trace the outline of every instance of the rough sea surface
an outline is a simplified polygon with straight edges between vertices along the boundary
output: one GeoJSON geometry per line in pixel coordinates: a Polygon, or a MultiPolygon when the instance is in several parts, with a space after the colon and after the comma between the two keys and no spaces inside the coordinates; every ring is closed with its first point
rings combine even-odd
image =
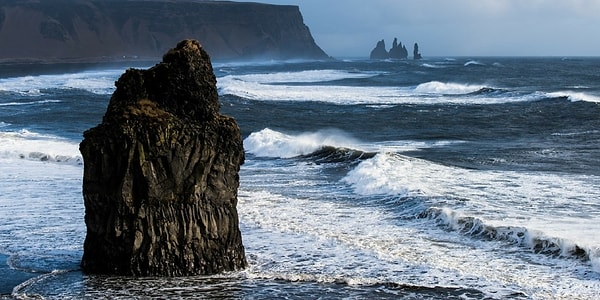
{"type": "MultiPolygon", "coordinates": [[[[222,113],[235,117],[242,130],[247,162],[242,166],[238,209],[249,268],[240,272],[205,277],[149,278],[88,276],[79,267],[86,230],[81,190],[83,163],[78,148],[83,131],[100,123],[117,78],[131,65],[0,65],[0,298],[39,297],[48,299],[89,298],[218,298],[233,299],[296,298],[469,299],[600,299],[600,58],[560,58],[442,57],[411,61],[372,61],[357,59],[316,62],[215,63],[222,113]]],[[[147,68],[155,63],[137,64],[147,68]]]]}

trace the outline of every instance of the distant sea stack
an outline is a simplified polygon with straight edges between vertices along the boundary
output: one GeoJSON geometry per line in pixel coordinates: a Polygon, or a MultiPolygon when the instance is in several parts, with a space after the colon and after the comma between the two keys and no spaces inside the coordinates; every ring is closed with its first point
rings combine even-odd
{"type": "Polygon", "coordinates": [[[396,37],[393,42],[392,47],[389,51],[389,57],[393,59],[406,59],[408,56],[408,51],[406,47],[400,43],[399,44],[396,37]]]}
{"type": "Polygon", "coordinates": [[[160,58],[171,46],[184,39],[196,39],[201,41],[205,49],[210,53],[213,60],[288,59],[324,59],[329,57],[315,42],[308,28],[304,23],[298,6],[222,1],[194,0],[57,0],[47,1],[3,0],[0,4],[0,62],[27,61],[104,61],[160,58]]]}
{"type": "MultiPolygon", "coordinates": [[[[398,39],[394,38],[392,46],[388,52],[385,45],[385,40],[378,41],[375,47],[370,54],[370,59],[404,59],[408,58],[408,51],[405,45],[398,41],[398,39]]],[[[422,59],[421,55],[418,51],[418,46],[415,42],[415,47],[413,51],[413,59],[422,59]]]]}
{"type": "Polygon", "coordinates": [[[370,55],[370,59],[387,59],[389,58],[389,54],[386,48],[385,44],[385,40],[382,40],[377,42],[376,47],[371,51],[370,55]]]}
{"type": "Polygon", "coordinates": [[[413,53],[413,58],[414,60],[418,60],[422,58],[422,57],[419,51],[419,47],[417,43],[414,44],[413,53]]]}
{"type": "Polygon", "coordinates": [[[87,231],[81,265],[85,273],[145,276],[179,276],[209,274],[240,269],[246,266],[245,251],[242,243],[237,211],[237,195],[240,165],[244,162],[244,153],[240,129],[233,119],[220,114],[216,82],[209,56],[196,40],[184,40],[166,54],[162,62],[147,70],[129,69],[119,79],[101,124],[85,132],[80,148],[84,161],[83,190],[87,231]]]}

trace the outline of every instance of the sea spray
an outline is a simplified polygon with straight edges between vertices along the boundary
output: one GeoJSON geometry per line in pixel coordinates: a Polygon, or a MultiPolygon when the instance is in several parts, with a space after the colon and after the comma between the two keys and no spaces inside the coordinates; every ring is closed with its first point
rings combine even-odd
{"type": "Polygon", "coordinates": [[[312,153],[326,146],[336,147],[355,148],[360,142],[348,134],[340,130],[332,129],[321,130],[316,132],[310,132],[291,135],[266,128],[258,132],[251,133],[244,141],[244,147],[246,151],[260,157],[271,157],[288,158],[295,157],[312,153]]]}

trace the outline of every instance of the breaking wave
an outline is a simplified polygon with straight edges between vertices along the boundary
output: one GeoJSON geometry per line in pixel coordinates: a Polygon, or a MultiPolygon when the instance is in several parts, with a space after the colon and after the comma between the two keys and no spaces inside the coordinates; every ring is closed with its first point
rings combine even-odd
{"type": "Polygon", "coordinates": [[[106,70],[89,71],[74,73],[46,75],[28,76],[16,77],[0,79],[0,92],[7,92],[30,96],[41,96],[45,94],[44,90],[51,89],[78,89],[87,91],[91,93],[102,95],[108,95],[112,94],[115,88],[114,83],[123,71],[123,69],[110,69],[106,70]]]}
{"type": "Polygon", "coordinates": [[[590,263],[595,272],[600,273],[600,248],[581,245],[571,239],[560,237],[555,237],[547,234],[540,230],[532,229],[520,225],[516,226],[504,225],[491,225],[476,217],[466,215],[448,208],[438,208],[434,207],[422,212],[419,217],[431,219],[438,224],[464,235],[486,240],[503,241],[528,249],[534,253],[545,255],[555,258],[563,258],[580,259],[590,263]]]}
{"type": "Polygon", "coordinates": [[[600,192],[589,190],[590,182],[600,183],[600,178],[592,176],[583,176],[526,172],[502,172],[466,169],[441,165],[419,159],[391,153],[379,153],[372,158],[361,162],[341,180],[350,185],[355,193],[366,196],[385,196],[394,199],[419,199],[425,203],[420,212],[414,210],[406,211],[399,207],[398,213],[405,218],[425,218],[461,234],[489,240],[504,241],[529,249],[534,253],[542,254],[552,257],[578,258],[590,263],[596,272],[600,272],[600,248],[589,246],[598,244],[597,236],[592,233],[600,230],[600,225],[592,224],[567,213],[563,214],[564,207],[578,207],[583,211],[593,211],[600,192]],[[549,198],[555,199],[555,203],[548,205],[545,200],[549,198]],[[553,220],[539,218],[546,215],[553,215],[553,220]]]}
{"type": "Polygon", "coordinates": [[[331,162],[373,158],[377,153],[411,151],[427,148],[446,146],[453,143],[463,143],[459,141],[434,141],[430,142],[406,140],[364,143],[341,130],[335,129],[326,129],[313,132],[307,132],[295,134],[288,134],[268,128],[252,133],[244,140],[245,151],[257,157],[288,158],[302,157],[314,159],[320,162],[331,162]]]}
{"type": "Polygon", "coordinates": [[[469,94],[473,93],[488,87],[480,85],[473,85],[454,83],[447,83],[436,81],[432,81],[430,82],[424,83],[417,86],[414,90],[416,93],[425,94],[436,94],[445,95],[452,94],[452,95],[469,94]]]}
{"type": "Polygon", "coordinates": [[[556,92],[548,93],[547,96],[551,98],[566,98],[574,102],[581,101],[597,103],[600,103],[600,96],[586,93],[570,91],[559,91],[561,92],[556,92]]]}
{"type": "Polygon", "coordinates": [[[244,141],[244,147],[246,151],[258,157],[267,157],[288,158],[309,155],[319,151],[328,151],[323,149],[334,149],[333,152],[337,151],[342,148],[355,149],[360,142],[341,130],[332,129],[294,135],[287,134],[267,128],[257,132],[251,133],[244,141]]]}
{"type": "Polygon", "coordinates": [[[541,100],[547,98],[543,93],[533,92],[510,92],[491,86],[451,82],[431,81],[412,86],[358,86],[353,83],[349,85],[344,84],[335,80],[368,78],[378,75],[371,72],[351,72],[330,70],[284,73],[234,75],[228,75],[218,78],[218,88],[220,96],[229,95],[245,99],[260,101],[291,101],[324,102],[342,105],[366,104],[372,105],[417,104],[493,104],[541,100]]]}
{"type": "Polygon", "coordinates": [[[62,138],[54,136],[38,134],[27,130],[22,130],[15,132],[0,132],[0,157],[10,159],[25,159],[35,161],[62,163],[78,165],[82,165],[82,158],[79,152],[78,144],[62,138]]]}
{"type": "Polygon", "coordinates": [[[377,153],[345,148],[341,148],[330,146],[323,146],[318,150],[302,157],[315,161],[317,163],[335,163],[340,162],[361,160],[368,159],[374,157],[377,153]]]}

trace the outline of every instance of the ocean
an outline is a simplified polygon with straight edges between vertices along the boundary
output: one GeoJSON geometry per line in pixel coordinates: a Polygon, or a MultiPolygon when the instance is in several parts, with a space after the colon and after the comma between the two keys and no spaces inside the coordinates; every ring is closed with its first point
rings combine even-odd
{"type": "Polygon", "coordinates": [[[241,299],[600,299],[600,58],[520,57],[441,57],[412,61],[349,59],[313,61],[214,63],[222,113],[234,117],[242,130],[247,160],[241,168],[238,211],[249,267],[242,271],[216,275],[174,278],[83,275],[79,267],[86,232],[82,191],[83,162],[78,147],[84,131],[100,123],[118,77],[129,67],[147,68],[157,63],[0,65],[0,298],[78,299],[82,298],[131,299],[166,298],[241,299]]]}

